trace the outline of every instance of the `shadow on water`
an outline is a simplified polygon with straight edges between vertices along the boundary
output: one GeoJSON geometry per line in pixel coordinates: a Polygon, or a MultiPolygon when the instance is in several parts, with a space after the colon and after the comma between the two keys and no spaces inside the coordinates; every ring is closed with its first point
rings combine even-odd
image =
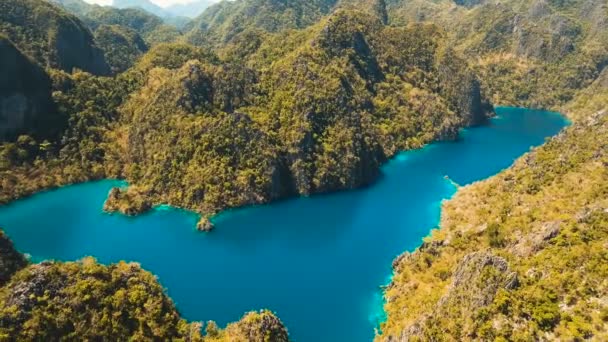
{"type": "Polygon", "coordinates": [[[441,201],[452,196],[456,189],[444,176],[464,185],[490,176],[509,166],[514,159],[558,132],[567,123],[555,113],[507,108],[498,108],[499,117],[486,126],[463,131],[458,141],[433,144],[419,150],[401,153],[382,168],[382,175],[373,186],[358,190],[282,201],[273,204],[228,211],[215,218],[217,229],[208,235],[194,231],[198,215],[185,211],[162,207],[136,218],[103,214],[101,209],[108,192],[118,182],[109,180],[83,184],[43,193],[1,208],[0,223],[21,251],[29,253],[36,259],[75,260],[90,254],[105,264],[122,260],[141,262],[142,266],[157,275],[184,316],[190,320],[216,320],[220,325],[236,320],[246,311],[268,308],[276,312],[287,325],[295,341],[368,341],[373,338],[374,328],[382,318],[380,285],[386,284],[393,258],[405,250],[412,251],[439,221],[441,201]]]}

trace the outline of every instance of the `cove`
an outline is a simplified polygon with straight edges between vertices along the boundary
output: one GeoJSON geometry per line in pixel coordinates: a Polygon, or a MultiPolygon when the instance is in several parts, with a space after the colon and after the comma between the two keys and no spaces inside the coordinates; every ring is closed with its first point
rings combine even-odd
{"type": "Polygon", "coordinates": [[[462,185],[486,178],[509,166],[518,157],[562,129],[568,122],[558,113],[503,107],[497,109],[498,116],[487,126],[463,130],[458,141],[431,144],[423,149],[401,153],[382,168],[382,177],[373,186],[360,190],[284,201],[268,205],[228,211],[215,218],[216,230],[207,235],[194,230],[198,216],[188,212],[164,207],[135,218],[104,214],[101,209],[108,192],[118,182],[109,180],[80,184],[42,193],[0,208],[0,224],[21,252],[29,253],[34,261],[49,259],[69,261],[92,255],[104,264],[122,260],[135,261],[157,276],[185,318],[192,321],[216,320],[220,325],[237,320],[247,311],[267,308],[277,313],[289,329],[291,338],[296,341],[369,341],[373,339],[374,329],[383,318],[381,286],[387,283],[393,259],[402,252],[414,250],[439,220],[441,201],[454,195],[456,188],[444,176],[462,185]]]}

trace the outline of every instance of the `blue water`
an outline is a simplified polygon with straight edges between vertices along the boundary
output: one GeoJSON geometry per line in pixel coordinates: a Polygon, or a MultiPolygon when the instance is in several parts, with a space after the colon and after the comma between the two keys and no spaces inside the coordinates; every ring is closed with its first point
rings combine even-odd
{"type": "Polygon", "coordinates": [[[433,144],[419,150],[402,153],[382,168],[383,177],[370,188],[329,195],[295,199],[269,205],[230,211],[216,217],[216,230],[208,235],[194,231],[197,215],[183,211],[163,208],[135,218],[103,214],[101,209],[108,192],[118,182],[108,180],[72,186],[34,196],[0,208],[0,223],[20,251],[31,254],[34,259],[75,260],[93,254],[100,262],[137,261],[146,269],[156,274],[186,319],[196,321],[216,320],[221,325],[237,320],[247,311],[265,308],[275,311],[287,326],[294,341],[370,341],[379,320],[383,319],[380,285],[386,284],[391,276],[391,261],[403,251],[415,249],[439,220],[441,201],[452,196],[456,190],[444,175],[462,185],[486,178],[509,166],[516,158],[556,133],[568,123],[556,113],[508,108],[497,108],[498,115],[489,126],[462,131],[459,141],[433,144]]]}

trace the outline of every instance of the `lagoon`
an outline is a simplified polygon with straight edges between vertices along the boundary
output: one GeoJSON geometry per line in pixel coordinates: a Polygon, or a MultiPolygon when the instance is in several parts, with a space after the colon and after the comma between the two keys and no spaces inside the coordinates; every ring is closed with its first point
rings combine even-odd
{"type": "Polygon", "coordinates": [[[374,335],[374,329],[383,318],[381,286],[390,280],[392,260],[402,252],[414,250],[439,222],[441,202],[455,194],[456,188],[445,176],[462,186],[491,176],[512,164],[514,160],[567,125],[567,121],[558,113],[502,107],[487,126],[462,130],[458,141],[431,144],[422,149],[401,153],[382,168],[382,176],[374,185],[364,189],[327,195],[293,199],[262,206],[227,211],[214,218],[216,230],[208,234],[194,231],[198,216],[185,211],[163,207],[134,218],[102,213],[102,207],[109,190],[121,182],[107,180],[76,185],[38,194],[0,208],[0,225],[21,252],[30,254],[35,262],[48,259],[70,261],[91,255],[101,262],[135,261],[157,276],[185,318],[191,321],[215,320],[221,325],[237,320],[247,311],[267,308],[277,313],[288,328],[291,338],[298,342],[349,341],[370,341],[374,335]]]}

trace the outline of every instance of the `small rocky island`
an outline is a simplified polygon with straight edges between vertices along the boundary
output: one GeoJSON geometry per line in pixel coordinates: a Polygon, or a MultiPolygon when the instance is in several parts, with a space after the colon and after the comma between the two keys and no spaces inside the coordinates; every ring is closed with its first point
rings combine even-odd
{"type": "Polygon", "coordinates": [[[206,216],[202,216],[198,223],[197,224],[197,230],[204,232],[209,232],[213,230],[215,228],[213,224],[210,219],[206,216]]]}

